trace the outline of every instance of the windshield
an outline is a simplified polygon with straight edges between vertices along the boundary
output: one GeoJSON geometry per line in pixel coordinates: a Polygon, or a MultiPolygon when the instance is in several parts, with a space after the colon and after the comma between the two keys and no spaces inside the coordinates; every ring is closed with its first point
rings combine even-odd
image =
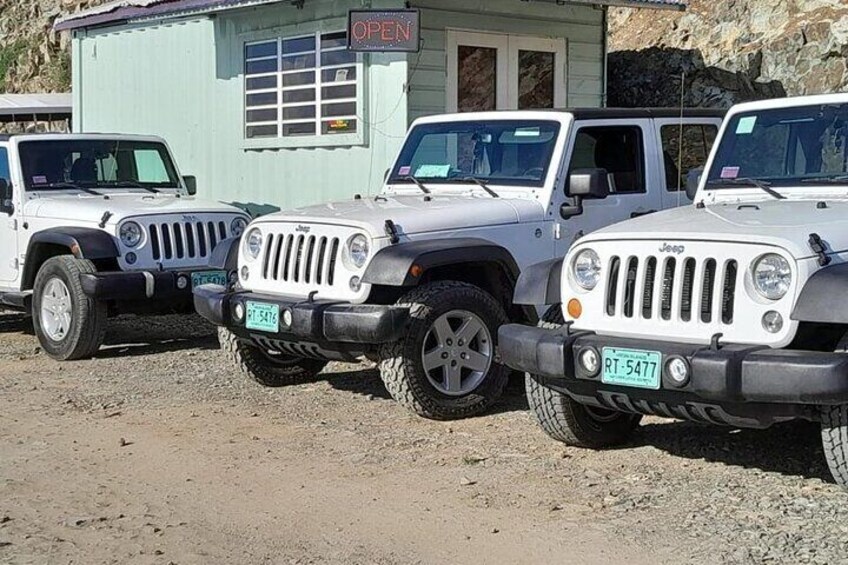
{"type": "Polygon", "coordinates": [[[543,187],[552,158],[560,127],[557,121],[495,120],[429,124],[419,125],[412,129],[402,150],[398,161],[389,179],[390,183],[411,182],[411,177],[430,185],[481,181],[495,185],[543,187]]]}
{"type": "Polygon", "coordinates": [[[180,185],[176,171],[166,148],[163,143],[122,140],[69,140],[26,141],[19,144],[19,153],[25,185],[28,190],[66,189],[75,187],[101,189],[116,188],[177,189],[180,185]]]}
{"type": "Polygon", "coordinates": [[[769,186],[780,187],[814,186],[820,184],[848,183],[848,104],[833,104],[785,108],[742,113],[731,118],[720,143],[716,156],[708,177],[708,188],[726,188],[737,187],[752,179],[769,186]]]}

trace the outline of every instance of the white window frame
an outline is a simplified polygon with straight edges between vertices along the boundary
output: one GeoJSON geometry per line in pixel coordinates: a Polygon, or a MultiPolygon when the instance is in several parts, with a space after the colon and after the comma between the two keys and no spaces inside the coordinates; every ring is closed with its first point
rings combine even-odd
{"type": "MultiPolygon", "coordinates": [[[[320,36],[346,31],[346,22],[342,19],[333,19],[315,23],[268,30],[258,34],[243,34],[237,43],[241,70],[240,92],[241,100],[241,132],[243,149],[260,149],[358,146],[366,144],[367,114],[366,96],[367,68],[363,54],[357,54],[355,63],[349,64],[320,66],[320,36]],[[278,71],[251,75],[250,78],[277,75],[277,88],[249,92],[253,94],[276,91],[278,99],[275,105],[249,107],[251,111],[265,108],[278,110],[277,120],[266,124],[278,126],[276,137],[247,138],[247,125],[261,125],[265,122],[248,122],[246,58],[246,46],[277,41],[278,71]],[[316,91],[316,100],[311,102],[286,104],[285,107],[312,106],[316,107],[316,118],[283,120],[283,106],[282,99],[284,91],[307,88],[311,85],[284,88],[282,77],[288,73],[305,72],[310,69],[282,71],[282,42],[314,35],[316,43],[316,79],[313,85],[316,91]],[[333,103],[355,102],[357,111],[356,115],[333,117],[339,119],[356,119],[357,131],[352,133],[322,134],[322,122],[328,119],[321,116],[323,87],[356,84],[356,97],[332,100],[333,103]],[[327,83],[322,83],[322,71],[352,66],[356,66],[357,78],[351,81],[327,83]],[[282,137],[282,123],[306,123],[315,120],[316,135],[282,137]]],[[[347,47],[341,47],[333,50],[343,51],[347,47]]]]}

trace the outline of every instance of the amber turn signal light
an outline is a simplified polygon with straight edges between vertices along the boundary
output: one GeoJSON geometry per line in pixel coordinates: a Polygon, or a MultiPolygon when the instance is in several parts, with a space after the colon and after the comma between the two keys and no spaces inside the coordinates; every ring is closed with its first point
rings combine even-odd
{"type": "Polygon", "coordinates": [[[571,299],[568,303],[567,307],[567,311],[570,317],[575,320],[580,318],[583,312],[583,308],[581,302],[577,299],[571,299]]]}

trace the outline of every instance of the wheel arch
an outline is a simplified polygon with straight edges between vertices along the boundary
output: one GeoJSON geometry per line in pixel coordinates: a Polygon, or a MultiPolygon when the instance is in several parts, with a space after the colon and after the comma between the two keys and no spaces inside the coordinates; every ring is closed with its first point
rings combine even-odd
{"type": "Polygon", "coordinates": [[[511,253],[504,247],[490,241],[478,238],[457,238],[418,241],[404,243],[385,248],[376,254],[363,275],[363,282],[379,287],[400,289],[410,288],[437,281],[454,281],[472,284],[488,292],[501,302],[511,319],[534,321],[535,311],[513,305],[513,292],[521,271],[511,253]]]}
{"type": "Polygon", "coordinates": [[[812,275],[805,283],[797,299],[791,315],[792,320],[800,322],[808,322],[830,324],[848,324],[848,304],[838,298],[848,294],[848,262],[824,267],[812,275]]]}
{"type": "Polygon", "coordinates": [[[57,227],[37,232],[31,237],[27,248],[22,279],[21,290],[32,290],[37,273],[46,260],[56,256],[69,254],[78,259],[87,259],[96,264],[114,263],[120,255],[113,237],[104,231],[90,228],[70,227],[57,227]]]}

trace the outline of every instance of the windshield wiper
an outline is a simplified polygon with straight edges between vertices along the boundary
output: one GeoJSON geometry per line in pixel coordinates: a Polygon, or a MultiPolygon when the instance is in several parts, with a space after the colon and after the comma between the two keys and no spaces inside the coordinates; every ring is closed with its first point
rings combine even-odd
{"type": "Polygon", "coordinates": [[[57,189],[66,188],[79,190],[91,195],[98,196],[103,196],[102,194],[92,189],[70,182],[58,182],[45,185],[43,185],[47,188],[53,188],[57,189]]]}
{"type": "Polygon", "coordinates": [[[499,194],[493,190],[483,181],[476,177],[470,176],[462,179],[463,182],[474,182],[486,191],[490,195],[494,198],[499,198],[499,194]]]}
{"type": "Polygon", "coordinates": [[[707,184],[710,186],[745,186],[758,188],[776,199],[781,200],[786,199],[786,197],[778,192],[771,188],[771,184],[765,181],[747,177],[731,179],[720,179],[711,181],[707,184]]]}
{"type": "Polygon", "coordinates": [[[110,186],[123,187],[137,188],[142,189],[155,194],[158,194],[160,191],[151,187],[142,184],[138,182],[132,181],[117,181],[108,183],[110,186]]]}
{"type": "Polygon", "coordinates": [[[426,187],[422,182],[410,174],[409,176],[402,177],[402,180],[412,181],[424,194],[431,194],[431,190],[426,187]]]}
{"type": "Polygon", "coordinates": [[[844,175],[842,176],[833,177],[813,178],[807,178],[799,180],[801,183],[812,184],[818,183],[827,184],[848,184],[848,175],[844,175]]]}

